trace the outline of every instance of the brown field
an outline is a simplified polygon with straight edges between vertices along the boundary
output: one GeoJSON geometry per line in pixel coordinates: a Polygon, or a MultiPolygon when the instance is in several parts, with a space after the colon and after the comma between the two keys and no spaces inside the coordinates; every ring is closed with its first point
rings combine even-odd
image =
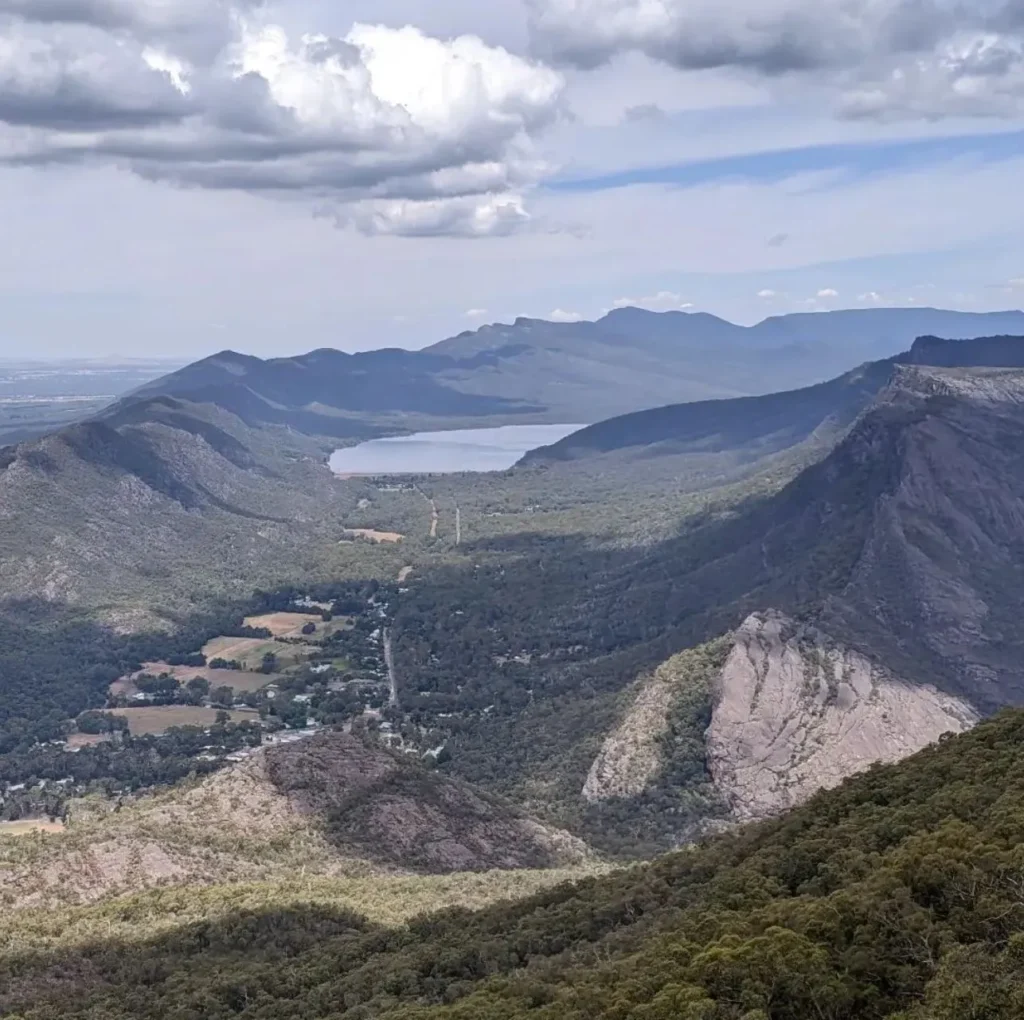
{"type": "Polygon", "coordinates": [[[0,822],[0,837],[7,836],[22,836],[37,832],[55,833],[64,831],[65,827],[63,822],[58,821],[54,822],[47,820],[30,820],[0,822]]]}
{"type": "Polygon", "coordinates": [[[266,650],[276,651],[275,642],[260,638],[243,638],[221,636],[213,639],[203,646],[202,652],[208,659],[219,658],[242,661],[257,656],[261,659],[266,650]]]}
{"type": "MultiPolygon", "coordinates": [[[[204,678],[209,682],[211,687],[228,686],[237,691],[256,691],[279,679],[281,675],[231,670],[213,669],[205,667],[171,666],[163,662],[146,662],[141,672],[154,676],[171,674],[183,684],[196,677],[204,678]]],[[[122,694],[129,697],[138,692],[131,678],[122,678],[110,685],[109,691],[113,695],[122,694]]]]}
{"type": "Polygon", "coordinates": [[[95,734],[75,733],[67,737],[66,744],[67,748],[78,748],[97,745],[109,741],[109,734],[95,734]]]}
{"type": "Polygon", "coordinates": [[[319,627],[323,622],[321,616],[306,613],[286,612],[279,612],[245,618],[244,624],[249,627],[269,629],[274,637],[302,637],[301,630],[308,623],[313,623],[319,627]]]}
{"type": "Polygon", "coordinates": [[[345,534],[345,539],[364,538],[376,543],[399,543],[405,536],[401,534],[392,532],[385,532],[372,529],[346,529],[345,534]]]}
{"type": "MultiPolygon", "coordinates": [[[[160,734],[173,727],[186,726],[212,727],[216,719],[217,710],[212,707],[176,706],[147,706],[111,710],[113,714],[121,716],[128,720],[131,735],[160,734]]],[[[256,711],[239,710],[228,712],[232,722],[259,721],[259,715],[256,711]]]]}

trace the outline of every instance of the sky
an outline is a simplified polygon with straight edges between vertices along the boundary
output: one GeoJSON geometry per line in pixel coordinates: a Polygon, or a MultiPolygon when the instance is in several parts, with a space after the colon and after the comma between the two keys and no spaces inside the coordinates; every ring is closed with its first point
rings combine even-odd
{"type": "Polygon", "coordinates": [[[199,357],[227,347],[260,355],[285,355],[316,348],[421,347],[466,329],[523,316],[557,319],[595,318],[620,305],[706,311],[746,324],[786,312],[917,304],[978,311],[1024,305],[1024,4],[1020,0],[375,0],[0,0],[0,357],[127,356],[199,357]]]}

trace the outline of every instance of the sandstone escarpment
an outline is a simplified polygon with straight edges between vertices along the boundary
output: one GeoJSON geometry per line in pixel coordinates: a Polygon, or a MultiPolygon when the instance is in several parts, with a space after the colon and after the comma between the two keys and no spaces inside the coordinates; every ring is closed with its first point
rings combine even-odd
{"type": "Polygon", "coordinates": [[[736,633],[735,643],[717,683],[712,721],[706,735],[708,768],[737,820],[751,820],[777,814],[876,762],[892,762],[912,754],[948,733],[959,733],[973,726],[979,719],[971,705],[928,685],[907,683],[886,673],[858,652],[830,643],[824,635],[773,612],[751,615],[736,633]]]}

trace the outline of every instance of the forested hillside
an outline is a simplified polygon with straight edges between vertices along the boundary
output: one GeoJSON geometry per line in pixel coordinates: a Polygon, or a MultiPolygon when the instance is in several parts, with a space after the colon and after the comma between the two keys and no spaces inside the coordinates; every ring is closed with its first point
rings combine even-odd
{"type": "MultiPolygon", "coordinates": [[[[249,899],[245,910],[182,926],[143,942],[98,937],[54,943],[52,925],[15,917],[3,945],[0,1011],[23,1020],[137,1018],[390,1018],[406,1020],[801,1020],[1017,1020],[1024,1012],[1024,712],[1009,710],[966,735],[941,742],[899,765],[875,768],[774,822],[757,825],[635,868],[480,911],[451,910],[387,930],[346,911],[297,899],[290,908],[262,910],[249,899]]],[[[61,926],[73,933],[77,914],[65,913],[61,926]]]]}
{"type": "Polygon", "coordinates": [[[656,407],[596,423],[553,444],[530,452],[522,459],[522,465],[553,465],[568,461],[593,461],[592,470],[626,472],[635,461],[656,463],[668,457],[709,458],[728,454],[738,468],[799,445],[834,441],[892,382],[902,364],[950,368],[1024,367],[1024,335],[1003,335],[962,340],[920,336],[907,351],[854,368],[833,380],[796,390],[731,400],[700,401],[656,407]]]}
{"type": "MultiPolygon", "coordinates": [[[[450,566],[411,586],[396,608],[396,646],[404,708],[414,719],[447,737],[446,771],[492,787],[582,828],[589,838],[606,839],[618,829],[606,812],[582,805],[579,796],[604,738],[624,716],[632,684],[675,654],[729,634],[752,614],[772,609],[817,626],[828,644],[843,645],[911,684],[931,684],[983,715],[1021,701],[1018,627],[1024,583],[1017,565],[1024,480],[1016,452],[1024,436],[1024,378],[1019,370],[936,370],[902,366],[891,386],[831,453],[774,494],[689,517],[673,538],[638,549],[586,541],[582,536],[478,544],[472,572],[450,566]]],[[[641,803],[621,804],[631,838],[648,846],[632,826],[641,803]]],[[[707,725],[713,700],[707,692],[691,717],[707,725]]],[[[650,818],[675,824],[686,817],[662,810],[650,818]]],[[[681,813],[689,796],[680,788],[670,802],[681,813]]],[[[703,729],[693,720],[683,731],[703,729]]]]}

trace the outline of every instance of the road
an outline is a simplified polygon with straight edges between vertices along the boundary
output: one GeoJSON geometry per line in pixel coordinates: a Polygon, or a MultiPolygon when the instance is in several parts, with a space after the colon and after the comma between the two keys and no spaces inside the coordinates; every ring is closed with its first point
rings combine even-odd
{"type": "Polygon", "coordinates": [[[427,496],[418,486],[414,486],[415,490],[428,502],[431,512],[430,539],[437,539],[439,515],[436,503],[433,499],[427,496]]]}
{"type": "Polygon", "coordinates": [[[383,647],[385,663],[388,671],[390,692],[389,703],[391,707],[397,707],[399,703],[397,679],[394,664],[391,634],[390,629],[385,628],[383,632],[383,647]]]}

